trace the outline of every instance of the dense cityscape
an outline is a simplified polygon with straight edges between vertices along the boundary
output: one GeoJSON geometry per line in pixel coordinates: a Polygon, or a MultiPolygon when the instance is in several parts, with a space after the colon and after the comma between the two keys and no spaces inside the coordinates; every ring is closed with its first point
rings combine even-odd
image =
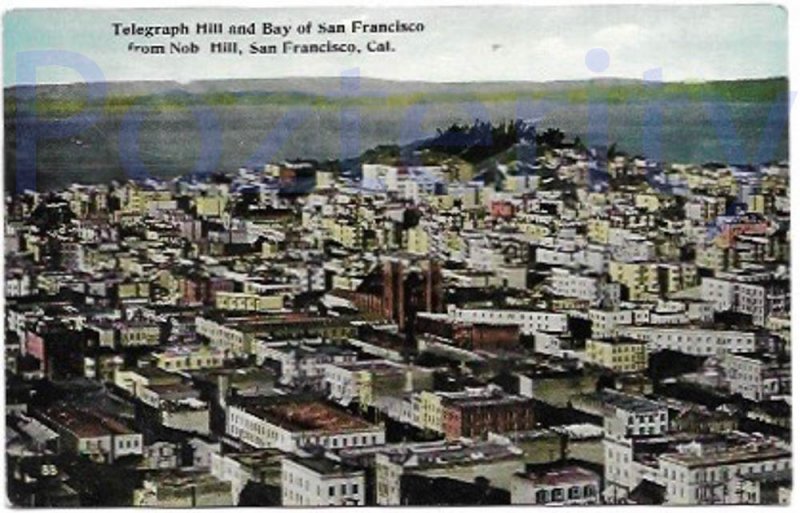
{"type": "Polygon", "coordinates": [[[293,160],[210,175],[71,186],[61,191],[12,194],[5,201],[6,438],[8,493],[11,503],[24,506],[397,506],[402,505],[787,504],[791,493],[789,170],[785,162],[751,166],[661,163],[617,149],[591,147],[558,131],[518,122],[500,126],[455,126],[414,147],[376,147],[345,168],[341,163],[293,160]]]}

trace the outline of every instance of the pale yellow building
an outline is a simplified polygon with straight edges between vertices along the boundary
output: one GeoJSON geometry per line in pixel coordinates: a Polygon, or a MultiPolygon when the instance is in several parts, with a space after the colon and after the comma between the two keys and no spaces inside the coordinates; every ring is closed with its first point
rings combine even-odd
{"type": "Polygon", "coordinates": [[[748,197],[748,211],[756,213],[764,214],[766,209],[766,202],[764,194],[756,194],[748,197]]]}
{"type": "Polygon", "coordinates": [[[647,347],[646,342],[628,338],[622,337],[611,339],[593,339],[587,340],[585,353],[587,363],[608,369],[616,373],[624,373],[641,372],[647,369],[648,364],[647,357],[647,347]]]}
{"type": "Polygon", "coordinates": [[[154,346],[160,344],[161,329],[159,325],[147,323],[129,322],[118,327],[119,333],[119,342],[122,347],[149,346],[154,346]]]}
{"type": "Polygon", "coordinates": [[[696,286],[698,281],[697,268],[695,265],[688,263],[683,263],[679,264],[661,264],[660,267],[663,278],[663,285],[665,285],[665,292],[669,294],[673,293],[696,286]]]}
{"type": "Polygon", "coordinates": [[[220,291],[215,294],[215,305],[219,310],[238,311],[245,311],[260,312],[281,310],[284,305],[284,299],[282,295],[262,295],[247,293],[224,292],[220,291]]]}
{"type": "Polygon", "coordinates": [[[147,213],[150,209],[151,204],[165,202],[169,202],[173,200],[171,191],[165,190],[142,190],[135,186],[128,186],[122,197],[122,210],[131,213],[138,213],[142,214],[147,213]]]}
{"type": "Polygon", "coordinates": [[[611,281],[619,283],[626,286],[629,292],[629,299],[633,301],[646,300],[651,298],[653,294],[658,292],[658,271],[656,263],[628,263],[611,260],[609,264],[609,273],[611,281]]]}
{"type": "Polygon", "coordinates": [[[227,197],[217,195],[215,196],[198,196],[193,199],[193,204],[196,210],[198,216],[205,217],[221,217],[225,211],[228,201],[227,197]]]}
{"type": "Polygon", "coordinates": [[[608,244],[609,239],[610,222],[606,219],[589,219],[587,223],[587,233],[588,239],[592,242],[603,244],[608,244]]]}
{"type": "Polygon", "coordinates": [[[131,281],[117,284],[117,295],[120,300],[140,298],[150,298],[150,286],[149,282],[141,281],[131,281]]]}
{"type": "Polygon", "coordinates": [[[429,251],[429,237],[426,231],[417,225],[417,227],[406,230],[406,248],[408,252],[418,254],[427,254],[429,251]]]}
{"type": "Polygon", "coordinates": [[[328,239],[335,241],[348,248],[355,249],[361,249],[363,241],[363,230],[358,226],[354,225],[355,221],[343,219],[325,218],[322,225],[327,235],[328,239]]]}
{"type": "Polygon", "coordinates": [[[443,432],[443,407],[441,397],[433,392],[423,391],[413,397],[418,402],[419,412],[418,422],[420,427],[426,430],[440,433],[443,432]]]}
{"type": "Polygon", "coordinates": [[[449,194],[445,195],[433,195],[428,198],[429,206],[438,211],[446,211],[452,209],[454,206],[455,199],[452,195],[449,194]]]}
{"type": "Polygon", "coordinates": [[[634,199],[634,203],[637,208],[641,208],[646,210],[649,212],[654,212],[658,211],[661,207],[661,202],[656,194],[646,194],[637,194],[634,199]]]}
{"type": "Polygon", "coordinates": [[[315,189],[317,190],[326,189],[334,186],[335,182],[335,177],[334,173],[326,171],[316,171],[316,180],[315,189]]]}
{"type": "Polygon", "coordinates": [[[224,366],[224,355],[222,351],[204,346],[199,346],[193,347],[184,346],[180,347],[169,348],[165,351],[152,353],[156,367],[168,371],[182,371],[218,368],[224,366]]]}

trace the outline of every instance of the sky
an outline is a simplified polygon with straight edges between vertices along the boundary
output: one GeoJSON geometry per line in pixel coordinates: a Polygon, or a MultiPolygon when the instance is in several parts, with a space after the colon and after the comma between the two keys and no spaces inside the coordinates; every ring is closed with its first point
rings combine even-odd
{"type": "MultiPolygon", "coordinates": [[[[17,73],[21,53],[33,50],[65,50],[78,53],[97,65],[104,80],[178,80],[339,76],[357,69],[360,76],[385,79],[448,82],[576,80],[603,77],[643,78],[648,71],[658,69],[664,81],[695,81],[788,76],[787,13],[779,6],[763,5],[647,6],[619,5],[613,6],[532,7],[515,6],[415,8],[214,9],[124,10],[19,10],[7,12],[3,19],[3,80],[5,87],[31,81],[17,73]],[[349,23],[356,18],[369,22],[417,21],[425,24],[423,33],[372,36],[334,35],[290,36],[296,42],[323,42],[327,40],[361,43],[391,39],[396,52],[289,56],[180,55],[144,56],[127,51],[130,41],[145,42],[144,38],[114,36],[112,22],[162,25],[218,21],[224,24],[262,22],[298,25],[308,21],[349,23]],[[608,66],[598,66],[598,60],[586,56],[603,56],[602,50],[608,54],[608,66]]],[[[83,76],[70,66],[52,65],[37,67],[35,83],[83,82],[83,76]]],[[[252,42],[279,43],[281,39],[258,36],[220,37],[221,41],[236,39],[244,49],[252,42]]],[[[206,46],[216,38],[192,36],[178,38],[206,46]]],[[[170,43],[170,39],[154,38],[148,41],[170,43]]]]}

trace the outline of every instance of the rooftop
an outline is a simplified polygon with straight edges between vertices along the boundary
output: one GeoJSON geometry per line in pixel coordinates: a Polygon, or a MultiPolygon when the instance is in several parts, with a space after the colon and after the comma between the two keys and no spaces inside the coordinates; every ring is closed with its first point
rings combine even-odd
{"type": "Polygon", "coordinates": [[[256,451],[241,453],[229,453],[224,456],[233,460],[246,467],[256,467],[266,465],[278,464],[285,454],[282,451],[275,449],[265,449],[256,451]]]}
{"type": "Polygon", "coordinates": [[[493,441],[468,442],[440,441],[430,442],[404,443],[372,447],[346,449],[338,454],[344,458],[352,457],[356,458],[367,453],[382,454],[389,458],[392,462],[409,467],[441,467],[465,465],[483,465],[522,457],[522,450],[512,445],[493,441]]]}
{"type": "Polygon", "coordinates": [[[287,460],[307,468],[321,475],[332,476],[346,476],[363,473],[364,471],[355,466],[350,465],[342,462],[338,462],[324,457],[305,457],[307,458],[292,457],[287,460]]]}
{"type": "Polygon", "coordinates": [[[680,452],[673,452],[662,455],[661,459],[690,467],[704,467],[771,460],[781,458],[791,458],[791,451],[770,442],[754,442],[741,445],[727,445],[720,447],[707,448],[699,445],[695,448],[680,452]]]}
{"type": "Polygon", "coordinates": [[[111,417],[98,412],[91,412],[87,410],[61,405],[55,405],[45,410],[42,415],[51,422],[59,425],[80,438],[94,438],[112,435],[119,435],[134,434],[135,432],[119,421],[111,417]]]}
{"type": "Polygon", "coordinates": [[[360,418],[317,400],[307,401],[298,400],[291,402],[279,402],[272,404],[263,404],[251,403],[243,406],[245,411],[266,421],[294,432],[317,432],[336,433],[344,431],[361,431],[375,428],[376,426],[360,418]]]}
{"type": "Polygon", "coordinates": [[[514,475],[529,482],[534,486],[560,486],[574,484],[584,483],[588,481],[599,482],[600,478],[595,472],[577,465],[573,464],[558,462],[557,465],[548,464],[528,466],[525,472],[519,472],[514,475]]]}
{"type": "Polygon", "coordinates": [[[365,360],[363,361],[346,362],[334,364],[335,366],[352,371],[370,371],[376,373],[393,373],[406,371],[403,365],[387,360],[365,360]]]}
{"type": "Polygon", "coordinates": [[[638,413],[650,412],[657,410],[665,409],[666,406],[654,401],[641,397],[605,389],[598,393],[602,402],[607,405],[613,406],[617,408],[638,413]]]}
{"type": "Polygon", "coordinates": [[[646,345],[647,341],[625,336],[617,336],[619,337],[608,338],[604,338],[592,339],[592,341],[606,344],[615,345],[623,345],[627,344],[640,345],[646,345]]]}

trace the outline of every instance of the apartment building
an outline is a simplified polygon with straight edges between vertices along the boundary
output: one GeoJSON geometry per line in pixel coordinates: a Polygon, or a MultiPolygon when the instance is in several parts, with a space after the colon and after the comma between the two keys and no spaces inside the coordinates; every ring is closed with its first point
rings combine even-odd
{"type": "Polygon", "coordinates": [[[448,318],[451,322],[498,325],[512,325],[519,326],[521,334],[532,334],[538,331],[553,333],[560,333],[567,330],[567,314],[544,311],[504,309],[466,309],[450,306],[447,312],[448,318]]]}
{"type": "Polygon", "coordinates": [[[362,506],[366,504],[366,483],[365,470],[319,456],[321,457],[288,457],[283,459],[281,472],[282,506],[303,506],[307,507],[324,506],[362,506]]]}
{"type": "Polygon", "coordinates": [[[775,358],[759,353],[728,353],[722,360],[722,365],[729,388],[730,394],[739,394],[746,399],[753,401],[769,400],[781,396],[788,396],[791,392],[791,375],[788,361],[782,364],[775,358]]]}
{"type": "Polygon", "coordinates": [[[385,431],[383,425],[375,425],[325,403],[313,400],[285,397],[278,399],[268,399],[260,398],[237,404],[229,404],[227,411],[226,434],[236,440],[256,449],[276,448],[288,453],[293,453],[304,447],[317,446],[335,450],[341,448],[377,445],[385,443],[385,431]]]}
{"type": "Polygon", "coordinates": [[[666,504],[683,505],[695,505],[734,504],[745,502],[745,498],[739,495],[740,490],[734,485],[735,479],[744,476],[759,476],[791,469],[791,451],[781,444],[768,440],[754,440],[746,444],[734,446],[693,442],[680,447],[678,451],[664,454],[658,457],[659,472],[666,489],[666,504]]]}
{"type": "Polygon", "coordinates": [[[647,369],[648,359],[647,342],[633,338],[623,337],[601,339],[590,339],[586,341],[585,356],[586,362],[612,371],[616,373],[630,373],[641,372],[647,369]]]}
{"type": "Polygon", "coordinates": [[[598,474],[573,462],[567,461],[556,461],[558,462],[532,465],[527,465],[525,470],[514,475],[511,488],[511,503],[521,505],[554,506],[585,506],[599,504],[601,488],[601,479],[598,474]]]}
{"type": "Polygon", "coordinates": [[[619,329],[619,335],[646,341],[650,352],[669,350],[697,356],[720,356],[728,352],[754,352],[757,347],[757,334],[752,331],[744,331],[704,328],[692,325],[666,327],[656,326],[647,326],[625,327],[619,329]]]}

